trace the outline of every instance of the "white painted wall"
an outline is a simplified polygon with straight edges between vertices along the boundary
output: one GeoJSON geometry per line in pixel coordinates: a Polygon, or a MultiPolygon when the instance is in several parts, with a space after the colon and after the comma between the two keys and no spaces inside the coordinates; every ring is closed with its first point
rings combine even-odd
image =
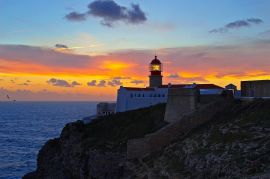
{"type": "Polygon", "coordinates": [[[118,89],[117,99],[116,112],[121,112],[147,107],[161,103],[166,103],[167,101],[168,88],[154,88],[154,90],[148,91],[149,90],[143,91],[139,90],[141,91],[128,90],[123,87],[120,87],[120,89],[118,89]]]}
{"type": "MultiPolygon", "coordinates": [[[[150,91],[146,90],[145,91],[137,90],[139,91],[132,90],[128,90],[121,86],[118,90],[117,95],[116,113],[117,112],[121,112],[142,108],[147,107],[161,103],[165,103],[167,102],[168,88],[152,88],[154,89],[150,91]]],[[[221,94],[223,90],[221,89],[200,89],[200,93],[201,95],[212,94],[221,94]]]]}

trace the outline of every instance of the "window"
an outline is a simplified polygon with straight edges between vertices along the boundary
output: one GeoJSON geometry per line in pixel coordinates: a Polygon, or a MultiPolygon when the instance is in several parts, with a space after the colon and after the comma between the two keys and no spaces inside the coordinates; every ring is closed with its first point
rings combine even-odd
{"type": "Polygon", "coordinates": [[[131,92],[130,97],[133,98],[133,94],[131,92]]]}

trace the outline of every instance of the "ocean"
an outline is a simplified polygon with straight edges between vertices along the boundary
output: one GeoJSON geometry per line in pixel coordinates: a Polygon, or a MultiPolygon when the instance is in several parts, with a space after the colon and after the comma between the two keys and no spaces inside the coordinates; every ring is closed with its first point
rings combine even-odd
{"type": "Polygon", "coordinates": [[[55,138],[59,136],[63,127],[64,127],[66,123],[72,122],[87,116],[94,115],[96,111],[96,102],[0,102],[0,179],[15,179],[20,178],[25,174],[36,169],[36,160],[38,152],[48,139],[55,138]]]}

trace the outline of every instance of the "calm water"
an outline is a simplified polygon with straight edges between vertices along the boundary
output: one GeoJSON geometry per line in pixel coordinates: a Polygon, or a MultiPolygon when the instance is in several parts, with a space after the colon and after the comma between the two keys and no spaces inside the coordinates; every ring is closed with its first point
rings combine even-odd
{"type": "Polygon", "coordinates": [[[58,137],[62,129],[66,123],[80,119],[83,117],[95,114],[96,104],[95,102],[14,102],[0,102],[0,178],[10,179],[13,178],[21,178],[26,173],[32,171],[36,168],[36,157],[39,150],[48,139],[58,137]]]}

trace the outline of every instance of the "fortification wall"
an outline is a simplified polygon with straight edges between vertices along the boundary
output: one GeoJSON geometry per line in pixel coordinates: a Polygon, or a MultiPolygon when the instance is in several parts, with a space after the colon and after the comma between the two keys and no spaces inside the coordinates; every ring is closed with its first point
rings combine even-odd
{"type": "Polygon", "coordinates": [[[174,121],[158,131],[154,133],[147,135],[143,138],[139,139],[133,139],[128,141],[127,146],[127,158],[129,159],[142,158],[148,154],[157,151],[166,146],[177,139],[184,137],[192,130],[205,123],[213,119],[215,114],[221,111],[230,104],[230,100],[226,99],[220,99],[216,101],[208,104],[202,107],[192,114],[184,116],[179,120],[174,121]]]}
{"type": "Polygon", "coordinates": [[[197,109],[198,105],[197,107],[199,92],[200,91],[196,88],[170,88],[168,91],[168,98],[166,108],[165,116],[164,120],[167,122],[171,123],[177,120],[181,120],[182,117],[193,112],[197,109]]]}

